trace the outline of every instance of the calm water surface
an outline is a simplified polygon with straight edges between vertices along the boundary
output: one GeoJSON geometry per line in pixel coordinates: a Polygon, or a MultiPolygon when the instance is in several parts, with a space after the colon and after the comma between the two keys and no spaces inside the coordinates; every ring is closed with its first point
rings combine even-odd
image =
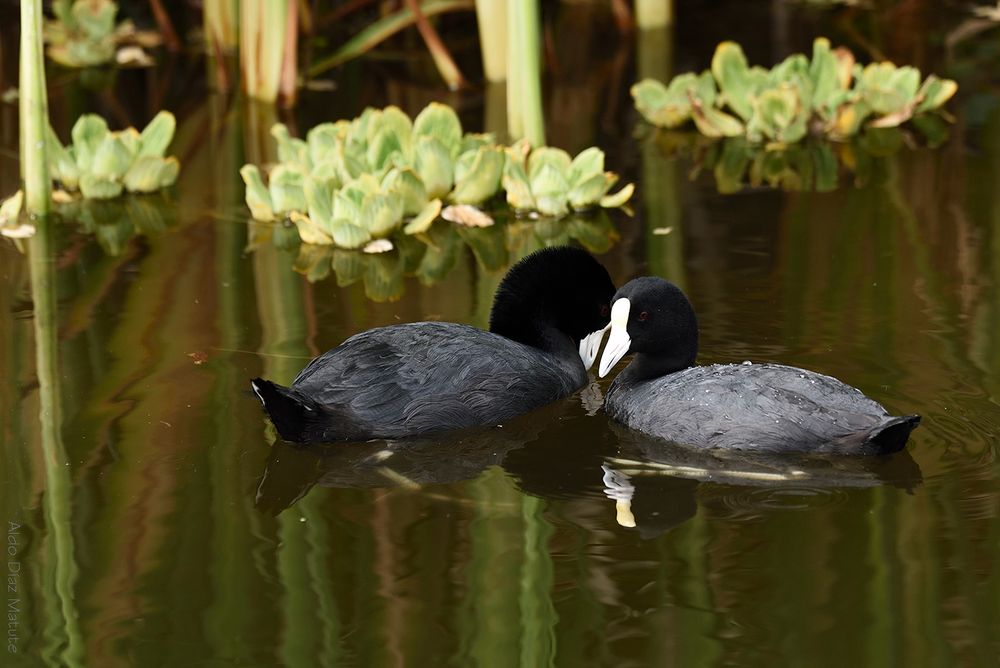
{"type": "MultiPolygon", "coordinates": [[[[174,149],[185,166],[175,193],[153,206],[147,237],[130,236],[137,209],[99,212],[94,236],[73,221],[30,241],[27,254],[0,242],[0,412],[9,600],[17,600],[14,665],[165,666],[673,665],[678,666],[997,666],[1000,646],[1000,113],[987,84],[960,99],[950,141],[938,150],[908,149],[880,161],[867,180],[824,194],[755,189],[719,196],[710,168],[692,179],[692,159],[666,159],[651,141],[632,138],[635,122],[625,92],[636,64],[627,58],[624,80],[610,83],[612,110],[583,85],[556,87],[555,106],[580,99],[582,121],[553,123],[556,143],[576,150],[596,141],[639,188],[634,217],[615,215],[597,233],[516,223],[462,235],[439,223],[433,245],[360,261],[356,256],[310,257],[246,223],[238,166],[268,159],[268,112],[220,99],[185,108],[174,149]],[[278,441],[248,389],[248,379],[261,374],[288,383],[307,360],[364,328],[434,318],[485,326],[493,290],[509,264],[537,247],[573,240],[595,249],[617,283],[651,272],[679,282],[701,317],[702,362],[777,361],[836,375],[896,411],[924,415],[905,453],[882,460],[702,458],[648,441],[615,426],[598,410],[604,380],[557,404],[498,427],[421,442],[297,449],[278,441]]],[[[355,115],[365,103],[397,102],[414,111],[434,95],[422,90],[388,88],[340,103],[339,115],[355,115]]],[[[17,179],[15,112],[6,105],[0,179],[6,191],[17,179]]],[[[79,108],[107,110],[106,101],[84,91],[55,96],[66,126],[79,108]]],[[[462,111],[466,125],[490,127],[480,100],[462,111]]],[[[678,61],[707,62],[701,43],[678,47],[678,61]]],[[[149,117],[133,100],[126,107],[133,123],[149,117]]],[[[302,126],[316,122],[306,100],[302,126]]]]}

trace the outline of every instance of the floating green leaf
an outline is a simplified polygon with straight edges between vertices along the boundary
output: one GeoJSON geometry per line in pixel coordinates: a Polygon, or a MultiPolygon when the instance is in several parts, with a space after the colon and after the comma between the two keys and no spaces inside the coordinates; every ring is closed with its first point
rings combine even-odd
{"type": "Polygon", "coordinates": [[[47,139],[48,163],[52,178],[62,184],[62,186],[70,190],[78,190],[79,170],[73,155],[69,150],[62,145],[53,129],[49,125],[47,139]]]}
{"type": "Polygon", "coordinates": [[[80,179],[80,190],[84,197],[88,199],[108,199],[117,197],[123,193],[123,186],[121,182],[105,178],[102,178],[88,172],[83,174],[80,179]]]}
{"type": "Polygon", "coordinates": [[[414,168],[424,184],[429,198],[441,198],[446,196],[452,189],[454,182],[454,161],[447,147],[435,138],[426,136],[422,136],[417,139],[414,150],[415,158],[414,168]]]}
{"type": "Polygon", "coordinates": [[[291,213],[290,219],[295,225],[303,242],[307,244],[326,245],[330,244],[333,240],[330,235],[307,216],[296,211],[291,213]]]}
{"type": "Polygon", "coordinates": [[[127,141],[116,132],[105,136],[94,155],[90,170],[91,174],[98,179],[112,181],[119,180],[129,168],[133,160],[133,154],[130,150],[127,141]]]}
{"type": "Polygon", "coordinates": [[[405,234],[410,235],[419,234],[427,231],[438,217],[442,209],[442,202],[438,199],[434,199],[427,203],[423,210],[419,213],[409,222],[405,226],[403,230],[405,234]]]}
{"type": "Polygon", "coordinates": [[[129,168],[124,177],[124,186],[129,192],[150,193],[160,189],[173,182],[176,177],[176,172],[171,180],[170,176],[173,171],[168,160],[159,157],[147,155],[139,157],[129,168]],[[169,179],[170,183],[166,183],[169,179]]]}
{"type": "Polygon", "coordinates": [[[73,126],[71,133],[78,168],[82,174],[91,171],[94,158],[98,149],[109,134],[109,129],[103,118],[93,114],[86,114],[81,116],[73,126]]]}
{"type": "Polygon", "coordinates": [[[324,181],[313,178],[306,178],[304,185],[304,191],[306,198],[309,218],[321,229],[328,233],[331,231],[334,218],[333,209],[333,191],[329,181],[324,181]]]}
{"type": "Polygon", "coordinates": [[[240,171],[246,187],[246,193],[245,197],[247,205],[251,212],[252,217],[256,220],[267,222],[274,220],[274,209],[268,188],[264,184],[257,166],[248,164],[243,166],[240,171]]]}
{"type": "Polygon", "coordinates": [[[506,193],[506,198],[509,205],[518,211],[530,211],[536,209],[536,203],[531,190],[531,186],[522,163],[508,159],[506,163],[502,180],[502,186],[506,193]]]}
{"type": "Polygon", "coordinates": [[[304,190],[304,183],[305,179],[301,171],[291,166],[282,164],[275,167],[270,176],[268,188],[275,213],[288,215],[292,212],[303,212],[307,210],[308,206],[304,190]]]}
{"type": "Polygon", "coordinates": [[[139,137],[140,143],[138,151],[138,156],[150,156],[163,157],[174,136],[177,121],[172,113],[165,111],[161,111],[146,126],[139,137]]]}
{"type": "Polygon", "coordinates": [[[360,222],[372,237],[383,237],[388,235],[396,229],[402,223],[402,204],[399,198],[383,194],[372,193],[365,196],[362,206],[360,222]]]}
{"type": "Polygon", "coordinates": [[[441,103],[432,102],[420,112],[413,123],[413,135],[417,138],[431,138],[440,143],[453,158],[458,156],[462,138],[462,129],[460,121],[455,111],[450,107],[441,103]]]}
{"type": "Polygon", "coordinates": [[[749,120],[753,112],[751,99],[754,92],[753,84],[749,71],[747,60],[739,44],[727,41],[720,44],[717,48],[711,64],[711,71],[725,100],[726,104],[732,109],[744,120],[749,120]]]}
{"type": "MultiPolygon", "coordinates": [[[[460,173],[456,164],[456,184],[450,198],[453,202],[461,204],[477,204],[483,202],[492,197],[498,192],[504,166],[504,155],[499,149],[488,147],[482,147],[473,154],[468,167],[460,173]]],[[[460,155],[459,163],[463,162],[460,155]]],[[[468,153],[463,156],[471,155],[468,153]]]]}
{"type": "Polygon", "coordinates": [[[366,243],[371,240],[371,235],[367,229],[348,220],[344,219],[336,219],[333,224],[332,229],[332,234],[333,242],[338,246],[342,248],[351,249],[360,248],[366,243]]]}
{"type": "Polygon", "coordinates": [[[386,176],[382,185],[382,190],[399,198],[402,204],[403,216],[413,216],[419,214],[427,204],[429,199],[428,194],[423,182],[414,170],[409,168],[393,168],[386,176]]]}

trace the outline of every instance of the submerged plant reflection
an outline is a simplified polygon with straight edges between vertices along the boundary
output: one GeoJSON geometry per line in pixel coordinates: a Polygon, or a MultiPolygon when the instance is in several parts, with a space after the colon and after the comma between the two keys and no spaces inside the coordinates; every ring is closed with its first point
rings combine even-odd
{"type": "Polygon", "coordinates": [[[469,248],[480,270],[489,275],[503,274],[519,257],[537,248],[577,243],[592,253],[603,254],[610,250],[620,236],[607,213],[600,211],[589,215],[573,215],[560,220],[523,221],[515,219],[485,228],[469,228],[438,220],[425,232],[414,236],[400,235],[388,250],[381,252],[342,249],[334,246],[300,243],[295,229],[287,224],[250,221],[249,251],[269,245],[296,253],[293,268],[310,282],[322,281],[333,275],[339,288],[362,282],[367,298],[377,302],[392,301],[404,296],[406,277],[416,277],[423,285],[431,286],[443,280],[455,266],[463,248],[469,248]]]}
{"type": "MultiPolygon", "coordinates": [[[[693,164],[690,178],[695,179],[704,171],[710,171],[721,194],[737,193],[747,187],[771,187],[786,191],[831,192],[846,182],[860,188],[871,182],[883,162],[904,152],[916,150],[918,143],[916,135],[897,128],[868,128],[850,143],[839,143],[812,139],[791,145],[769,146],[752,143],[739,136],[712,142],[694,133],[660,130],[649,134],[644,141],[653,146],[666,158],[689,158],[693,164]]],[[[921,132],[920,136],[929,148],[936,148],[948,139],[948,128],[937,118],[929,117],[914,123],[921,132]]]]}
{"type": "Polygon", "coordinates": [[[134,235],[156,236],[176,224],[178,215],[176,202],[164,194],[129,195],[112,200],[72,200],[55,206],[55,211],[65,223],[76,224],[83,233],[92,234],[105,252],[112,256],[119,256],[134,235]]]}

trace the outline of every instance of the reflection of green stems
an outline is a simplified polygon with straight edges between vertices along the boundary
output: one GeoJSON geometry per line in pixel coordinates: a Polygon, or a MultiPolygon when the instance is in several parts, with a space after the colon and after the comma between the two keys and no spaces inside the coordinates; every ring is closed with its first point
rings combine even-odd
{"type": "Polygon", "coordinates": [[[871,490],[872,505],[866,516],[870,538],[868,548],[868,566],[871,579],[866,603],[870,604],[869,616],[870,622],[865,625],[868,636],[868,653],[865,664],[870,665],[899,665],[901,657],[895,654],[891,648],[892,641],[896,635],[895,630],[889,623],[892,612],[898,609],[898,602],[892,594],[892,580],[888,571],[889,565],[894,562],[893,545],[895,519],[886,506],[885,490],[881,488],[871,490]]]}
{"type": "Polygon", "coordinates": [[[55,270],[55,252],[51,226],[42,225],[30,243],[30,258],[38,382],[39,386],[42,457],[45,476],[44,512],[48,547],[52,549],[48,559],[48,573],[58,609],[50,610],[46,639],[50,648],[63,647],[58,662],[71,666],[83,665],[83,647],[74,597],[77,569],[71,523],[71,482],[67,455],[62,441],[59,388],[57,290],[55,270]]]}
{"type": "Polygon", "coordinates": [[[552,561],[548,549],[548,541],[553,529],[542,516],[543,500],[523,494],[521,501],[524,538],[523,547],[524,558],[521,571],[520,606],[522,625],[520,666],[550,666],[554,664],[556,646],[555,631],[557,618],[552,599],[552,590],[554,578],[552,561]]]}
{"type": "Polygon", "coordinates": [[[508,0],[508,46],[507,50],[508,64],[508,114],[509,132],[512,139],[526,138],[533,146],[543,146],[545,142],[544,117],[542,105],[541,84],[539,7],[537,0],[508,0]]]}
{"type": "MultiPolygon", "coordinates": [[[[643,188],[643,202],[645,211],[647,256],[650,272],[669,279],[683,288],[685,283],[684,278],[681,195],[678,183],[680,178],[676,160],[660,157],[652,134],[641,144],[643,180],[647,187],[643,188]],[[665,235],[652,233],[656,228],[671,228],[670,234],[665,235]]],[[[656,78],[660,80],[669,80],[672,70],[673,36],[669,27],[653,30],[642,30],[638,36],[639,78],[656,78]]]]}
{"type": "MultiPolygon", "coordinates": [[[[666,542],[679,553],[673,558],[681,560],[685,567],[684,583],[679,585],[683,591],[673,595],[683,601],[688,609],[706,611],[715,609],[716,605],[712,596],[712,582],[718,576],[707,562],[707,555],[718,551],[717,546],[709,544],[709,519],[700,511],[679,530],[679,535],[666,542]]],[[[681,645],[673,663],[680,666],[697,665],[717,665],[721,656],[721,647],[713,640],[718,637],[713,628],[715,621],[711,615],[684,615],[681,619],[684,626],[676,630],[675,637],[687,639],[681,645]]],[[[667,583],[668,587],[678,586],[672,573],[664,568],[661,576],[667,583]]],[[[667,565],[672,559],[664,558],[660,562],[667,565]]]]}
{"type": "Polygon", "coordinates": [[[475,515],[469,525],[470,556],[467,568],[466,595],[458,611],[458,619],[462,664],[481,666],[518,666],[518,628],[502,620],[517,619],[518,611],[517,589],[495,585],[515,576],[520,559],[518,551],[513,549],[520,537],[515,533],[517,525],[509,521],[509,512],[504,507],[518,504],[518,493],[511,486],[500,469],[492,468],[467,485],[472,498],[475,515]]]}
{"type": "MultiPolygon", "coordinates": [[[[209,453],[212,531],[211,553],[217,555],[247,555],[253,552],[253,536],[261,535],[252,501],[245,492],[244,468],[232,464],[240,460],[245,445],[252,436],[254,421],[236,419],[226,410],[215,415],[214,444],[209,453]]],[[[209,571],[212,589],[211,602],[205,613],[206,637],[215,655],[237,664],[252,664],[254,648],[244,640],[253,635],[253,625],[258,613],[247,601],[247,591],[252,588],[255,576],[253,560],[234,559],[215,564],[209,571]]],[[[249,281],[243,250],[246,244],[246,226],[225,223],[215,225],[215,264],[218,273],[216,284],[219,308],[216,322],[221,349],[238,350],[246,348],[244,298],[249,281]]],[[[212,96],[207,103],[211,119],[211,153],[214,157],[213,210],[224,211],[241,200],[242,190],[237,170],[242,161],[240,125],[237,120],[226,125],[226,108],[219,96],[212,96]]],[[[234,361],[231,353],[222,353],[214,391],[214,405],[222,406],[247,388],[246,374],[234,361]]],[[[257,414],[257,407],[249,406],[250,410],[257,414]]]]}
{"type": "MultiPolygon", "coordinates": [[[[325,555],[333,553],[328,534],[322,527],[324,519],[319,505],[321,497],[312,494],[298,501],[296,507],[300,513],[285,512],[278,518],[280,542],[277,567],[283,587],[284,631],[279,653],[286,666],[316,666],[316,656],[321,649],[324,656],[334,656],[337,648],[330,644],[336,635],[337,617],[331,582],[322,564],[325,555]],[[308,522],[300,522],[299,513],[308,522]]],[[[254,258],[259,311],[262,325],[265,376],[282,383],[289,383],[309,353],[306,343],[309,331],[307,323],[302,278],[291,269],[291,256],[270,246],[258,250],[254,258]]]]}
{"type": "Polygon", "coordinates": [[[29,214],[44,215],[49,212],[51,197],[50,192],[51,186],[47,164],[46,137],[48,121],[47,99],[42,44],[42,0],[22,0],[21,5],[20,95],[20,119],[21,157],[22,175],[25,181],[25,208],[29,214]]]}

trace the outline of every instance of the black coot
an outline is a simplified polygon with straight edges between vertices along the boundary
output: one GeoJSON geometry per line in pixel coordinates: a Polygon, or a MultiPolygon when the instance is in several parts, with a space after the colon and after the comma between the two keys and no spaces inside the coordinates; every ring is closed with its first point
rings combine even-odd
{"type": "Polygon", "coordinates": [[[288,388],[260,378],[252,380],[253,388],[284,440],[299,442],[359,441],[377,438],[400,438],[480,425],[495,424],[564,397],[583,386],[607,325],[614,286],[605,268],[583,250],[567,247],[543,249],[523,259],[508,272],[496,292],[488,332],[464,324],[425,322],[388,326],[359,333],[309,363],[288,388]]]}
{"type": "Polygon", "coordinates": [[[697,320],[690,302],[678,287],[660,278],[646,277],[630,281],[615,294],[612,310],[611,333],[599,367],[601,378],[627,353],[636,352],[634,359],[616,378],[605,397],[605,408],[610,417],[636,430],[680,444],[702,448],[726,448],[768,451],[802,451],[850,454],[879,454],[901,450],[920,419],[917,415],[896,417],[854,388],[826,375],[783,365],[753,363],[695,366],[698,342],[697,320]]]}

